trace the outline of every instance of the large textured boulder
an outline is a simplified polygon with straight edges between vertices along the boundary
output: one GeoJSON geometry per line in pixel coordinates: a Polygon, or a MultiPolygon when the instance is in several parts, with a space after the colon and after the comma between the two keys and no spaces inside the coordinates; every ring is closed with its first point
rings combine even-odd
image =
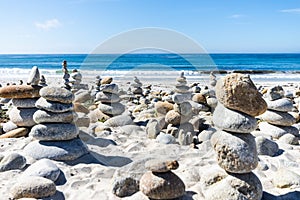
{"type": "Polygon", "coordinates": [[[218,81],[216,87],[216,95],[218,99],[225,107],[245,113],[252,116],[257,116],[265,112],[267,108],[267,105],[262,96],[258,91],[256,87],[248,75],[241,74],[237,73],[233,73],[219,80],[218,81]]]}

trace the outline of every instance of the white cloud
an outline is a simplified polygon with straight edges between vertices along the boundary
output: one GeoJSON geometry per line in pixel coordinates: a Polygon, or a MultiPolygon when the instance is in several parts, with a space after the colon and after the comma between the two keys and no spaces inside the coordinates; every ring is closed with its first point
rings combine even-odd
{"type": "Polygon", "coordinates": [[[234,19],[242,18],[244,15],[238,14],[234,14],[228,17],[234,19]]]}
{"type": "Polygon", "coordinates": [[[296,13],[300,14],[300,8],[296,8],[292,9],[286,9],[280,10],[280,12],[287,13],[296,13]]]}
{"type": "Polygon", "coordinates": [[[57,28],[63,25],[58,21],[60,20],[56,19],[51,19],[49,20],[48,20],[42,23],[40,22],[36,22],[35,25],[37,28],[48,31],[48,30],[57,28]]]}

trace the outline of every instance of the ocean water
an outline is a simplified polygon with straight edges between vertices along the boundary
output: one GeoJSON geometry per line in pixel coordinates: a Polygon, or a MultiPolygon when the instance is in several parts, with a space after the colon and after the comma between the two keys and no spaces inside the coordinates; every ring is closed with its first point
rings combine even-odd
{"type": "Polygon", "coordinates": [[[130,75],[136,75],[151,78],[162,78],[172,76],[177,76],[181,71],[185,71],[185,75],[193,79],[197,79],[198,77],[211,71],[234,71],[247,70],[255,73],[251,76],[257,79],[262,78],[277,81],[277,80],[300,81],[298,72],[300,72],[300,54],[179,54],[135,54],[113,55],[99,55],[77,54],[28,54],[24,55],[0,55],[0,73],[1,79],[17,78],[28,74],[32,66],[38,66],[43,75],[51,77],[55,76],[58,77],[62,75],[61,64],[63,60],[68,60],[68,70],[79,69],[84,75],[91,76],[101,75],[105,76],[109,75],[118,78],[130,75]]]}

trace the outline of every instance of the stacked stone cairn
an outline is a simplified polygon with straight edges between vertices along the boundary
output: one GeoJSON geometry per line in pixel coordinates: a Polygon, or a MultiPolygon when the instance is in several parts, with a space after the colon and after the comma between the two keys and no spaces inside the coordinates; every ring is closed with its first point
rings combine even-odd
{"type": "Polygon", "coordinates": [[[88,88],[87,84],[83,84],[81,83],[82,81],[82,74],[76,69],[74,69],[70,75],[70,77],[69,82],[71,87],[71,91],[74,93],[76,93],[78,90],[83,89],[87,90],[88,88]]]}
{"type": "Polygon", "coordinates": [[[12,108],[10,109],[8,114],[10,121],[4,124],[3,125],[3,130],[6,134],[1,135],[1,138],[14,137],[19,137],[26,136],[30,130],[36,123],[33,119],[33,115],[37,110],[35,104],[39,97],[40,97],[39,92],[42,87],[39,84],[40,79],[40,75],[38,67],[34,66],[31,71],[27,81],[27,85],[10,85],[0,88],[0,97],[5,98],[11,99],[12,104],[12,108]]]}
{"type": "Polygon", "coordinates": [[[120,115],[125,111],[125,107],[121,102],[120,104],[121,99],[118,94],[119,90],[118,85],[114,83],[111,83],[107,84],[101,84],[100,89],[100,93],[99,91],[96,95],[95,101],[97,105],[98,102],[98,108],[103,114],[101,115],[104,121],[114,116],[120,115]]]}
{"type": "Polygon", "coordinates": [[[212,72],[211,71],[210,75],[209,79],[210,77],[209,84],[211,87],[215,87],[217,82],[215,74],[212,72]]]}
{"type": "MultiPolygon", "coordinates": [[[[208,182],[214,179],[212,174],[206,181],[203,177],[202,184],[203,192],[206,200],[237,199],[243,199],[260,200],[262,197],[262,185],[260,181],[252,171],[258,166],[258,158],[254,136],[249,133],[256,129],[257,123],[255,117],[265,112],[268,107],[262,96],[257,90],[249,76],[237,73],[233,73],[219,80],[216,85],[216,95],[219,102],[213,114],[213,122],[218,131],[212,135],[211,143],[217,154],[217,161],[220,167],[225,170],[222,175],[218,175],[218,181],[208,182]]],[[[214,171],[215,174],[220,172],[214,171]]]]}
{"type": "Polygon", "coordinates": [[[38,109],[33,115],[34,122],[37,123],[30,131],[29,136],[36,140],[28,144],[24,149],[25,154],[32,157],[37,160],[45,158],[61,161],[74,160],[88,153],[87,147],[78,137],[79,130],[74,123],[77,119],[77,115],[73,110],[73,105],[72,103],[74,96],[72,92],[64,88],[58,87],[48,86],[41,89],[39,93],[41,97],[37,101],[35,104],[38,109]]]}
{"type": "Polygon", "coordinates": [[[175,92],[172,97],[172,99],[174,103],[173,107],[174,109],[169,111],[166,115],[165,118],[166,123],[168,124],[167,133],[171,134],[176,138],[178,138],[178,142],[182,145],[188,145],[192,143],[193,142],[194,130],[193,126],[189,121],[192,117],[192,105],[187,101],[191,100],[191,92],[188,90],[191,89],[187,85],[186,77],[185,77],[183,71],[180,76],[176,80],[176,82],[174,92],[175,92]]]}
{"type": "MultiPolygon", "coordinates": [[[[292,100],[284,97],[284,89],[280,86],[275,86],[270,88],[265,95],[265,100],[267,103],[268,108],[266,112],[258,117],[263,121],[259,123],[259,127],[260,131],[264,133],[265,135],[270,136],[274,139],[280,139],[282,136],[287,137],[299,137],[299,132],[297,128],[291,125],[296,124],[296,118],[288,112],[293,112],[294,108],[292,100]]],[[[258,152],[263,154],[264,151],[258,152]]],[[[272,143],[275,145],[277,143],[272,143]]],[[[298,144],[298,140],[296,143],[298,144]]],[[[272,152],[275,153],[277,152],[272,152]]],[[[274,155],[269,155],[272,156],[274,155]]]]}
{"type": "Polygon", "coordinates": [[[69,72],[67,68],[67,62],[65,59],[62,63],[62,72],[64,73],[63,77],[64,81],[64,88],[65,88],[69,90],[71,89],[71,88],[69,80],[70,76],[69,72]]]}
{"type": "Polygon", "coordinates": [[[158,160],[150,160],[145,163],[145,167],[148,171],[141,177],[139,186],[142,193],[146,195],[150,199],[174,199],[183,196],[185,192],[185,186],[182,180],[175,174],[170,170],[175,170],[180,166],[176,160],[158,160]]]}
{"type": "Polygon", "coordinates": [[[142,85],[143,85],[139,79],[135,76],[134,75],[134,80],[133,80],[134,82],[130,85],[131,87],[131,89],[130,89],[133,94],[133,96],[134,94],[137,101],[137,103],[138,103],[141,96],[143,96],[143,92],[142,85]]]}

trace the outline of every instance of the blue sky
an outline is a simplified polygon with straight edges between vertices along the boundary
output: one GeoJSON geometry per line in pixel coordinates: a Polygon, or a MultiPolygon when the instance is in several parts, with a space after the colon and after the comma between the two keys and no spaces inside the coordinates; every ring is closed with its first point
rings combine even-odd
{"type": "Polygon", "coordinates": [[[137,28],[150,27],[167,28],[184,34],[197,42],[210,53],[219,52],[300,52],[300,0],[254,0],[250,1],[236,0],[180,0],[60,0],[0,0],[0,48],[0,53],[89,53],[104,41],[119,33],[137,28]]]}

